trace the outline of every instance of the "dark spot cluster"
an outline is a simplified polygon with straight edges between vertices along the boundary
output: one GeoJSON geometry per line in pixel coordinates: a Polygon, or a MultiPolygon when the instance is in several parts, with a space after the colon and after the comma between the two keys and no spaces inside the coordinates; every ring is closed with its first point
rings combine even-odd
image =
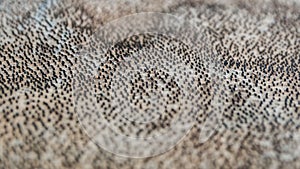
{"type": "MultiPolygon", "coordinates": [[[[5,0],[0,3],[0,168],[299,168],[300,163],[300,78],[299,3],[295,1],[247,1],[233,0],[232,3],[203,1],[180,1],[164,2],[155,0],[150,3],[139,1],[113,2],[86,0],[47,1],[31,0],[25,3],[21,0],[11,1],[5,0]],[[196,29],[205,28],[200,35],[189,31],[183,36],[192,41],[198,38],[210,44],[204,49],[198,50],[192,49],[181,41],[161,34],[137,34],[121,40],[103,53],[101,39],[94,41],[91,37],[98,27],[113,19],[141,11],[157,11],[170,13],[192,22],[196,29]],[[129,137],[154,137],[169,131],[173,121],[177,120],[183,125],[192,120],[196,123],[187,136],[171,150],[162,155],[143,159],[132,159],[118,157],[96,146],[90,138],[102,129],[103,118],[115,131],[129,137]],[[85,121],[94,132],[86,133],[81,123],[85,121]],[[192,119],[182,117],[182,112],[189,112],[192,119]],[[208,61],[212,58],[216,63],[208,61]]],[[[113,147],[127,146],[121,142],[114,140],[105,140],[113,147]]],[[[119,32],[126,28],[126,23],[119,32]]]]}

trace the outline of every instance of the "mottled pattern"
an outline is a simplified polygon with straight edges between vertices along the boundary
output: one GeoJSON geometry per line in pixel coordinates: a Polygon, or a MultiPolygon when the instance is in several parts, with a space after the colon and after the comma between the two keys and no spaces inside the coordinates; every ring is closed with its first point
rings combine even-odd
{"type": "MultiPolygon", "coordinates": [[[[300,168],[300,55],[300,4],[296,1],[226,1],[222,2],[208,1],[163,1],[157,0],[149,2],[133,1],[68,0],[64,1],[47,0],[15,1],[4,0],[0,2],[0,126],[0,168],[139,168],[184,168],[188,169],[201,168],[300,168]],[[79,50],[88,44],[94,31],[100,26],[122,16],[144,11],[153,11],[170,13],[192,22],[197,27],[204,27],[203,36],[217,60],[220,72],[221,82],[217,88],[220,92],[218,105],[222,105],[215,110],[221,114],[216,132],[205,142],[199,142],[200,129],[196,127],[208,120],[206,114],[217,106],[209,101],[215,85],[206,72],[198,73],[199,93],[199,101],[202,106],[195,126],[185,139],[168,152],[154,157],[137,159],[116,156],[96,146],[82,129],[75,110],[72,81],[77,75],[76,66],[80,65],[79,50]]],[[[199,62],[196,57],[191,57],[191,62],[195,63],[199,62]]],[[[168,85],[175,87],[171,80],[168,85]]]]}

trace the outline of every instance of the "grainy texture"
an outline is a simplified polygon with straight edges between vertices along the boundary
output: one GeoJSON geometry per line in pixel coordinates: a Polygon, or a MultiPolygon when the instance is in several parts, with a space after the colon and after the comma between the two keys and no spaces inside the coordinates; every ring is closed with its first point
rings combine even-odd
{"type": "MultiPolygon", "coordinates": [[[[154,1],[148,2],[138,1],[86,1],[82,0],[50,1],[15,1],[11,4],[8,0],[0,1],[0,112],[0,168],[187,168],[300,168],[300,57],[300,7],[298,1],[226,1],[222,2],[212,1],[154,1]],[[211,49],[217,53],[223,80],[219,87],[222,92],[221,98],[222,114],[219,127],[215,134],[204,143],[199,143],[198,136],[200,132],[196,125],[184,140],[173,149],[161,155],[144,159],[123,158],[105,151],[94,144],[82,129],[74,109],[72,90],[72,80],[78,59],[76,54],[80,45],[86,44],[97,27],[119,17],[143,11],[166,12],[181,16],[199,26],[205,26],[205,36],[211,44],[211,49]]],[[[211,85],[208,76],[199,76],[199,81],[206,81],[207,85],[200,100],[204,106],[203,114],[213,107],[209,101],[211,85]]],[[[200,117],[196,120],[200,124],[207,119],[200,117]]]]}

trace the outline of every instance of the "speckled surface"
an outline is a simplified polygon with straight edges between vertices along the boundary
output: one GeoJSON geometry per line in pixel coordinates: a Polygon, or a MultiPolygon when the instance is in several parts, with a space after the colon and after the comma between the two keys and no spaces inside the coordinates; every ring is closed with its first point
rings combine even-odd
{"type": "MultiPolygon", "coordinates": [[[[102,168],[136,168],[166,168],[184,168],[188,169],[207,168],[300,168],[300,52],[300,6],[298,1],[199,1],[195,0],[185,1],[116,1],[69,0],[63,1],[9,1],[5,0],[0,2],[0,168],[102,168]],[[202,62],[184,47],[179,45],[189,58],[187,66],[198,71],[195,78],[196,92],[194,92],[200,106],[195,125],[182,141],[169,151],[156,156],[138,159],[119,156],[104,150],[93,142],[83,129],[75,107],[89,101],[75,102],[73,81],[78,75],[78,65],[86,66],[90,64],[78,56],[79,49],[90,43],[95,30],[115,19],[139,12],[161,12],[168,13],[189,21],[197,28],[201,28],[201,36],[207,44],[207,51],[203,50],[205,57],[213,57],[217,63],[220,80],[217,86],[205,66],[206,62],[202,62]],[[218,118],[215,132],[204,142],[198,141],[201,130],[200,126],[210,119],[209,112],[214,112],[218,118]],[[213,98],[217,98],[219,104],[214,104],[213,98]],[[218,95],[214,95],[214,89],[218,89],[218,95]]],[[[177,93],[175,82],[169,79],[165,84],[176,91],[169,101],[176,101],[177,106],[185,102],[187,98],[177,93]]],[[[120,64],[120,60],[116,60],[106,68],[110,70],[96,72],[96,77],[106,77],[107,81],[98,85],[104,85],[115,78],[112,76],[103,76],[120,64]]],[[[169,49],[175,42],[162,38],[160,49],[169,49]]],[[[169,102],[162,100],[157,104],[163,108],[169,102]]],[[[175,52],[172,56],[180,58],[178,62],[186,61],[175,52]]],[[[122,142],[112,142],[111,146],[123,146],[122,142]]],[[[158,77],[164,78],[165,74],[157,70],[158,77]]],[[[124,126],[121,122],[115,122],[116,126],[124,126]]],[[[112,91],[101,88],[103,93],[112,91]]],[[[165,64],[158,64],[164,68],[169,67],[165,64]]],[[[133,93],[138,92],[133,84],[133,93]]],[[[156,130],[148,126],[149,131],[156,130]]],[[[117,54],[108,57],[116,58],[117,54]]]]}

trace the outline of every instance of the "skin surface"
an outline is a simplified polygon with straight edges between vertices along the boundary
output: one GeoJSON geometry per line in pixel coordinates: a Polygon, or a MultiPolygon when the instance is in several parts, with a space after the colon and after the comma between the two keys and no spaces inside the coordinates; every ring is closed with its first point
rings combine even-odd
{"type": "MultiPolygon", "coordinates": [[[[12,1],[16,3],[5,0],[0,2],[0,163],[0,168],[102,168],[135,168],[159,168],[163,169],[176,168],[192,169],[197,168],[300,168],[300,29],[300,4],[296,1],[201,1],[194,0],[186,1],[123,1],[119,0],[107,1],[80,0],[52,1],[12,1]],[[203,51],[206,57],[213,57],[217,63],[219,81],[217,85],[205,67],[208,62],[200,62],[187,48],[181,47],[190,57],[189,64],[196,63],[193,69],[199,70],[195,83],[199,98],[200,109],[195,120],[195,125],[187,135],[172,149],[162,154],[147,158],[134,158],[122,157],[106,151],[96,145],[83,129],[75,108],[88,102],[76,102],[76,98],[73,94],[73,80],[78,78],[78,68],[90,65],[78,56],[79,49],[88,47],[97,28],[115,19],[131,14],[151,11],[169,13],[192,22],[196,28],[201,28],[202,41],[209,43],[207,51],[203,51]],[[200,125],[210,120],[215,122],[213,117],[209,116],[209,112],[215,112],[219,118],[215,124],[216,131],[204,142],[199,141],[200,125]],[[212,101],[217,98],[218,106],[212,101]],[[216,88],[219,94],[213,95],[216,88]]],[[[176,42],[161,38],[163,45],[158,47],[166,50],[176,42]]],[[[125,146],[119,142],[110,142],[114,146],[125,146]]],[[[184,97],[179,94],[179,103],[184,103],[184,97]]],[[[106,72],[99,71],[95,73],[100,77],[106,72]]],[[[108,75],[104,77],[109,81],[114,78],[108,75]]],[[[126,55],[126,51],[120,48],[120,53],[126,55]]],[[[166,102],[161,101],[159,106],[164,107],[166,102]]],[[[173,81],[167,84],[176,88],[173,81]]],[[[170,100],[176,100],[176,92],[170,100]]],[[[141,35],[146,41],[151,38],[141,35]]],[[[116,66],[122,61],[116,60],[116,66]]],[[[180,56],[174,52],[175,57],[180,56]]],[[[162,72],[158,77],[163,77],[162,72]]],[[[108,118],[113,117],[108,113],[108,118]]],[[[113,55],[108,57],[117,58],[113,55]]],[[[150,131],[155,130],[149,127],[150,131]]]]}

